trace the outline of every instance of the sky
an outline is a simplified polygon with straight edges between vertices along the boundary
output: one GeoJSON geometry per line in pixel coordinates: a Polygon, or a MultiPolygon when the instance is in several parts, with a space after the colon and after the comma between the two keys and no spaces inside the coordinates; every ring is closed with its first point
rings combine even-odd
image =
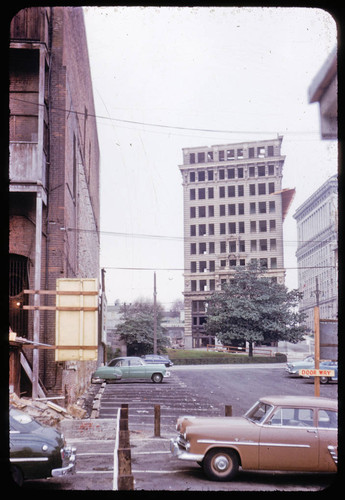
{"type": "Polygon", "coordinates": [[[178,166],[183,163],[181,148],[207,146],[236,142],[284,137],[281,154],[286,155],[283,173],[283,188],[296,188],[296,195],[284,223],[284,259],[286,270],[286,285],[289,289],[298,288],[296,252],[297,244],[296,220],[292,217],[298,207],[332,175],[337,174],[337,141],[322,140],[320,133],[319,104],[309,104],[308,87],[337,42],[336,22],[327,11],[315,8],[203,7],[85,7],[84,11],[101,157],[101,267],[106,269],[105,280],[108,305],[117,301],[129,303],[141,299],[153,300],[154,272],[156,272],[157,300],[168,310],[176,300],[183,300],[183,202],[182,179],[178,166]]]}

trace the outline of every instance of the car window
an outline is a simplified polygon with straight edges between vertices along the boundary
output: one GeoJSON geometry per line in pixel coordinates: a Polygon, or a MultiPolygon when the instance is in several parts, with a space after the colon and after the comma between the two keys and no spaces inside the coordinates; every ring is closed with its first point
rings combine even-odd
{"type": "Polygon", "coordinates": [[[318,427],[327,428],[337,428],[337,418],[338,416],[336,411],[320,409],[318,412],[318,427]]]}
{"type": "Polygon", "coordinates": [[[137,358],[135,359],[131,359],[130,362],[130,366],[141,366],[142,364],[141,360],[137,358]]]}
{"type": "Polygon", "coordinates": [[[115,366],[119,366],[119,360],[115,359],[114,359],[110,361],[107,366],[111,367],[115,366]]]}
{"type": "Polygon", "coordinates": [[[15,409],[11,409],[10,416],[10,430],[19,432],[24,433],[29,433],[35,430],[40,427],[41,427],[39,423],[33,420],[31,416],[15,409]]]}
{"type": "Polygon", "coordinates": [[[251,408],[245,415],[245,417],[254,422],[262,422],[267,415],[269,414],[273,407],[271,405],[261,402],[259,402],[251,408]]]}
{"type": "Polygon", "coordinates": [[[314,427],[314,410],[307,408],[282,408],[276,411],[268,423],[274,426],[286,426],[309,427],[314,427]]]}

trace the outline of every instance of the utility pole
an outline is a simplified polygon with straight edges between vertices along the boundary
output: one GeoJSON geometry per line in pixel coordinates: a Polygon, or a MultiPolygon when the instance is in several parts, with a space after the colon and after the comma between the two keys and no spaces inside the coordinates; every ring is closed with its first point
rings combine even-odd
{"type": "Polygon", "coordinates": [[[154,272],[154,291],[153,295],[154,303],[154,327],[153,350],[154,354],[157,354],[157,307],[156,298],[157,294],[156,285],[156,272],[154,272]]]}
{"type": "MultiPolygon", "coordinates": [[[[320,293],[318,283],[318,277],[316,277],[316,288],[315,292],[316,298],[316,305],[314,308],[314,325],[315,333],[314,337],[315,347],[315,369],[319,371],[320,351],[320,320],[319,301],[319,297],[320,293]]],[[[315,375],[314,380],[314,395],[319,398],[320,395],[320,377],[315,375]]]]}

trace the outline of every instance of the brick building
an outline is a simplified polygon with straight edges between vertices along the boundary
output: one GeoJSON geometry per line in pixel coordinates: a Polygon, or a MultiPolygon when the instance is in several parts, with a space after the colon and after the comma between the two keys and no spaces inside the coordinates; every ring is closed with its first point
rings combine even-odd
{"type": "Polygon", "coordinates": [[[285,157],[281,155],[282,136],[271,140],[238,143],[234,144],[187,148],[183,148],[183,165],[179,166],[183,179],[184,203],[184,246],[185,344],[186,348],[199,347],[214,343],[216,339],[205,334],[204,327],[207,315],[207,300],[214,291],[219,291],[223,283],[227,281],[236,266],[243,266],[254,260],[267,270],[267,275],[280,283],[284,283],[285,275],[283,256],[283,223],[294,194],[294,189],[282,189],[282,174],[285,157]]]}
{"type": "MultiPolygon", "coordinates": [[[[19,336],[51,345],[55,345],[55,313],[51,311],[29,311],[21,309],[23,304],[55,305],[54,297],[33,297],[23,293],[24,289],[55,290],[57,278],[99,278],[99,149],[86,37],[82,8],[70,7],[38,7],[21,10],[11,22],[9,78],[10,82],[10,180],[9,213],[10,218],[9,263],[10,326],[19,336]]],[[[48,395],[67,391],[71,400],[75,399],[88,383],[95,362],[55,363],[53,350],[39,349],[39,377],[48,395]]],[[[38,353],[27,353],[30,362],[38,353]]]]}

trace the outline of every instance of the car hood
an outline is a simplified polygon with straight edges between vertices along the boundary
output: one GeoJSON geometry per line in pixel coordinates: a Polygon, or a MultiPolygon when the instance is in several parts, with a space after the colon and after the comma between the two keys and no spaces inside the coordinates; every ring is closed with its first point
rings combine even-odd
{"type": "Polygon", "coordinates": [[[176,426],[176,430],[183,434],[187,431],[194,430],[198,429],[203,430],[208,434],[214,430],[220,431],[232,429],[233,430],[255,425],[254,423],[244,417],[204,417],[184,416],[178,418],[176,426]]]}

